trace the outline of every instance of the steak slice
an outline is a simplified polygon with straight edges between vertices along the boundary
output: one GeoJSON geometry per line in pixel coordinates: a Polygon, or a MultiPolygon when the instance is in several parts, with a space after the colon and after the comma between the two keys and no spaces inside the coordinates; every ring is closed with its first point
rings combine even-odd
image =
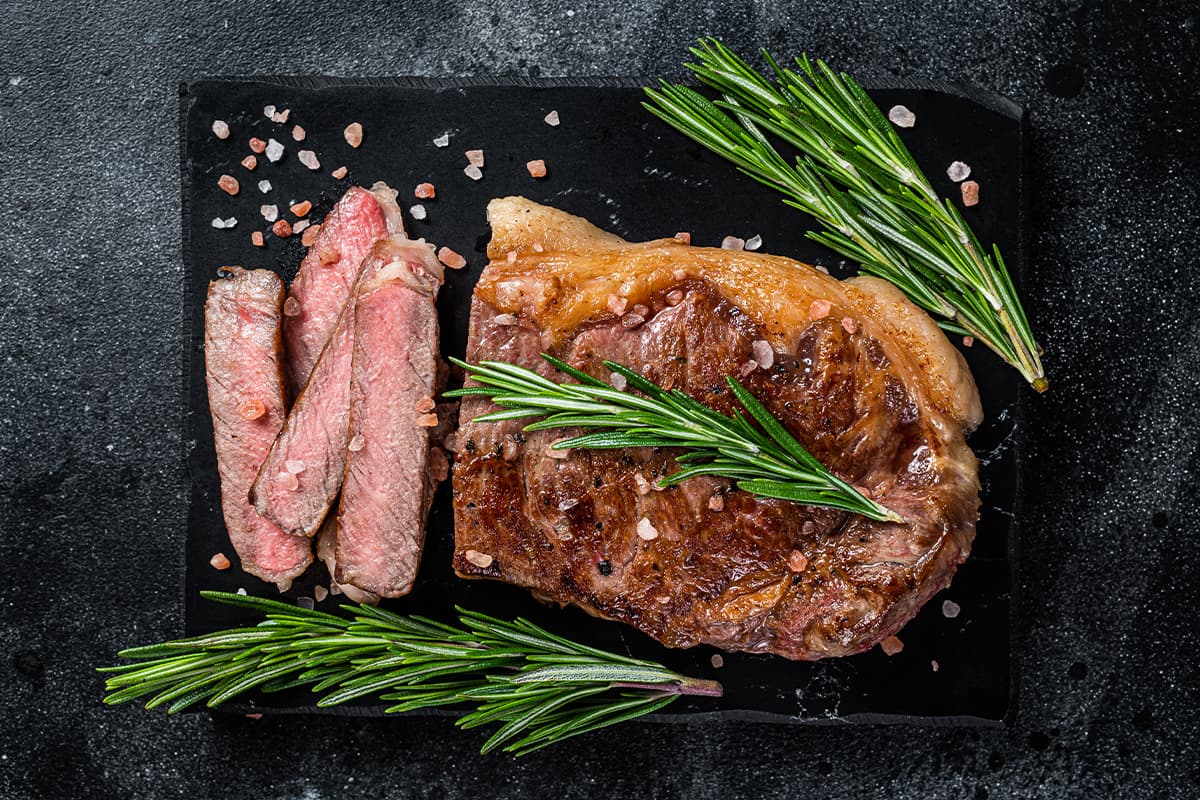
{"type": "MultiPolygon", "coordinates": [[[[310,537],[314,535],[336,498],[343,479],[350,408],[350,390],[355,328],[355,295],[351,294],[344,304],[332,333],[306,385],[297,398],[285,423],[262,465],[250,491],[250,498],[258,512],[295,536],[310,537]]],[[[361,262],[358,281],[369,281],[373,274],[394,262],[424,264],[431,259],[428,245],[393,236],[379,240],[361,262]]]]}
{"type": "Polygon", "coordinates": [[[435,402],[440,364],[438,321],[434,300],[442,279],[442,269],[429,245],[424,260],[395,261],[362,283],[355,306],[353,369],[350,385],[350,438],[338,516],[335,581],[383,597],[399,597],[411,591],[425,538],[425,521],[438,481],[446,476],[446,460],[441,450],[431,450],[431,435],[438,425],[435,402]]]}
{"type": "Polygon", "coordinates": [[[403,235],[403,227],[395,191],[378,182],[369,190],[354,186],[346,192],[322,222],[316,239],[303,260],[288,292],[288,313],[284,327],[290,396],[296,397],[304,386],[335,327],[339,316],[357,280],[362,262],[375,242],[390,233],[403,235]]]}
{"type": "Polygon", "coordinates": [[[516,197],[491,203],[491,257],[474,293],[466,358],[512,361],[561,380],[537,355],[546,351],[601,379],[610,379],[602,360],[616,360],[727,414],[735,407],[723,379],[734,374],[822,463],[906,518],[902,525],[750,495],[715,477],[697,477],[663,491],[652,488],[655,480],[678,469],[675,449],[549,453],[549,444],[576,431],[521,432],[522,422],[476,423],[468,421],[495,408],[485,397],[463,398],[454,477],[455,569],[461,576],[498,579],[529,588],[542,597],[630,624],[670,647],[701,644],[808,660],[859,653],[899,630],[933,594],[945,587],[971,548],[979,506],[976,459],[964,441],[981,417],[977,390],[964,362],[933,322],[887,283],[868,277],[839,282],[804,264],[768,255],[688,246],[672,239],[630,245],[576,218],[516,197]]]}
{"type": "Polygon", "coordinates": [[[267,270],[248,271],[239,267],[221,267],[219,279],[210,283],[205,308],[205,367],[221,490],[222,509],[229,537],[245,571],[285,590],[313,559],[309,543],[291,536],[259,515],[247,499],[247,491],[284,421],[286,407],[283,382],[280,327],[284,289],[279,277],[267,270]]]}

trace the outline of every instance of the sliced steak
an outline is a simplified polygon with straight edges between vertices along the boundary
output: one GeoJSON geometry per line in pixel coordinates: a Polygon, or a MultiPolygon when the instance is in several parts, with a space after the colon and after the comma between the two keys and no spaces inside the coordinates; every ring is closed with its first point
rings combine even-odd
{"type": "Polygon", "coordinates": [[[284,289],[279,277],[267,270],[248,271],[239,267],[222,267],[219,279],[210,283],[205,310],[205,361],[208,393],[221,488],[222,509],[229,537],[245,571],[285,590],[313,559],[309,542],[290,536],[270,521],[262,519],[247,499],[247,492],[284,421],[286,408],[283,383],[280,327],[284,289]]]}
{"type": "Polygon", "coordinates": [[[841,283],[801,263],[761,254],[693,247],[671,240],[629,245],[569,215],[512,197],[489,205],[494,240],[473,300],[467,358],[508,360],[557,378],[537,355],[545,350],[606,381],[605,359],[621,362],[728,414],[733,407],[724,376],[737,375],[794,436],[830,468],[906,518],[902,525],[735,492],[725,480],[701,476],[661,492],[652,487],[657,478],[679,469],[673,449],[548,453],[550,443],[575,431],[521,432],[522,422],[474,423],[469,420],[496,407],[480,397],[463,399],[454,472],[455,568],[461,576],[498,579],[529,588],[539,596],[630,624],[669,646],[710,645],[812,660],[861,652],[899,630],[931,595],[945,587],[970,550],[979,504],[976,460],[963,438],[980,420],[978,393],[961,357],[929,318],[887,283],[866,278],[841,283]]]}
{"type": "Polygon", "coordinates": [[[357,279],[362,262],[374,243],[390,233],[404,234],[400,212],[395,200],[396,192],[382,183],[377,183],[369,190],[353,186],[346,192],[322,222],[317,238],[308,251],[289,290],[284,330],[286,347],[288,380],[291,396],[295,397],[305,385],[332,331],[357,279]]]}
{"type": "MultiPolygon", "coordinates": [[[[261,514],[295,536],[310,537],[314,535],[336,498],[343,479],[349,423],[351,370],[354,348],[355,295],[351,294],[344,304],[343,309],[307,383],[297,398],[250,491],[250,500],[261,514]]],[[[424,264],[429,246],[398,237],[388,237],[377,241],[360,265],[359,280],[369,280],[374,273],[394,262],[424,264]]]]}
{"type": "Polygon", "coordinates": [[[350,388],[350,437],[338,519],[335,580],[385,598],[409,593],[416,575],[425,536],[425,522],[437,482],[446,477],[447,465],[443,452],[431,449],[431,435],[440,422],[435,407],[440,358],[437,311],[433,302],[443,274],[430,246],[426,246],[424,260],[395,261],[362,283],[355,307],[353,372],[350,388]]]}

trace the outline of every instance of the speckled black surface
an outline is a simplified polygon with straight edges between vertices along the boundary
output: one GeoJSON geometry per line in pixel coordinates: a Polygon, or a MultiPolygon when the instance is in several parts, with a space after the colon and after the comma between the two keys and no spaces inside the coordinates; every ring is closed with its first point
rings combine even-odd
{"type": "Polygon", "coordinates": [[[995,3],[923,10],[924,4],[817,2],[767,8],[757,3],[651,2],[610,11],[505,2],[470,12],[442,2],[411,6],[215,3],[194,11],[138,2],[107,6],[5,3],[0,31],[0,261],[0,359],[0,677],[0,797],[98,797],[585,796],[1194,797],[1200,790],[1197,712],[1196,471],[1200,441],[1195,376],[1199,370],[1197,251],[1197,34],[1190,4],[995,3]],[[810,49],[858,73],[961,81],[1008,94],[1032,109],[1036,233],[1027,296],[1035,325],[1047,346],[1052,392],[1031,403],[1017,639],[1023,703],[1013,728],[994,732],[903,728],[804,729],[748,724],[638,725],[516,762],[473,754],[483,736],[456,732],[447,719],[226,721],[195,715],[171,720],[134,708],[102,709],[94,667],[120,644],[163,638],[180,630],[185,487],[179,463],[182,275],[175,117],[179,79],[198,75],[255,73],[588,75],[672,73],[687,42],[703,32],[720,33],[740,48],[810,49]]]}

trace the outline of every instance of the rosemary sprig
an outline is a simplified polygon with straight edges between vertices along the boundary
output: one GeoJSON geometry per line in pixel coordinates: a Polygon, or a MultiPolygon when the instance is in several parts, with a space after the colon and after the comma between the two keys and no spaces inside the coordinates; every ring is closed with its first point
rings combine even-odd
{"type": "Polygon", "coordinates": [[[1037,344],[998,247],[986,251],[953,203],[940,198],[893,128],[864,90],[850,77],[804,55],[796,60],[797,70],[781,67],[766,51],[762,52],[774,76],[774,84],[716,39],[708,38],[689,50],[698,62],[684,65],[705,85],[722,94],[715,103],[688,87],[663,81],[658,89],[646,88],[647,110],[698,143],[735,164],[741,172],[785,194],[785,202],[809,214],[824,227],[807,236],[858,262],[862,271],[889,280],[921,307],[945,320],[939,324],[949,332],[974,336],[1015,367],[1038,392],[1048,388],[1037,344]],[[790,164],[765,135],[774,134],[800,153],[790,164]]]}
{"type": "Polygon", "coordinates": [[[306,685],[321,696],[318,706],[333,706],[360,697],[375,696],[391,704],[388,713],[451,705],[471,704],[476,708],[457,720],[463,729],[501,723],[481,749],[485,753],[499,748],[519,756],[571,737],[658,711],[683,695],[720,696],[723,688],[717,682],[687,677],[656,663],[613,654],[564,639],[525,620],[503,621],[484,614],[458,609],[460,627],[417,616],[402,616],[368,605],[343,605],[350,619],[261,598],[205,590],[204,598],[261,612],[267,617],[255,626],[124,650],[118,655],[135,663],[99,669],[107,675],[105,704],[115,705],[152,694],[145,707],[165,706],[171,714],[203,701],[211,708],[256,688],[268,692],[306,685]]]}
{"type": "Polygon", "coordinates": [[[579,383],[556,383],[524,367],[504,362],[484,361],[476,365],[451,358],[481,385],[447,392],[447,396],[487,396],[503,410],[475,417],[477,423],[536,417],[544,418],[524,427],[530,431],[581,426],[585,433],[555,442],[554,449],[617,449],[643,447],[679,447],[688,451],[677,458],[684,468],[659,480],[659,486],[672,486],[697,475],[708,474],[734,479],[737,488],[762,496],[783,499],[806,505],[836,508],[881,521],[902,522],[901,516],[868,498],[831,472],[803,447],[763,405],[732,376],[725,380],[742,409],[727,417],[678,390],[664,390],[635,371],[616,362],[604,361],[606,368],[624,377],[628,386],[641,394],[617,389],[545,353],[541,357],[579,383]]]}

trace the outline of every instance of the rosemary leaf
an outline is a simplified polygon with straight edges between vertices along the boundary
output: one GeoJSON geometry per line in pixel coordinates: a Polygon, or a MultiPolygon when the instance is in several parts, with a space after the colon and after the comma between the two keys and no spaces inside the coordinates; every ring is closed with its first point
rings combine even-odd
{"type": "MultiPolygon", "coordinates": [[[[899,515],[867,497],[832,473],[804,448],[764,406],[734,378],[727,378],[728,386],[744,410],[727,417],[677,390],[666,391],[629,367],[605,360],[605,368],[626,378],[628,389],[618,390],[543,353],[544,360],[575,378],[579,383],[556,383],[526,368],[504,362],[484,361],[476,365],[450,358],[483,388],[495,386],[490,398],[507,411],[477,416],[473,422],[490,422],[534,416],[543,417],[524,429],[583,428],[583,433],[554,443],[553,448],[618,449],[644,447],[683,447],[683,469],[658,481],[663,488],[700,474],[718,475],[737,481],[738,487],[756,494],[811,505],[839,509],[879,521],[904,522],[899,515]]],[[[447,397],[481,396],[477,386],[446,392],[447,397]]]]}
{"type": "Polygon", "coordinates": [[[773,82],[715,38],[705,38],[690,50],[696,61],[685,65],[698,80],[721,95],[714,101],[685,86],[662,81],[657,88],[645,87],[647,111],[733,164],[743,173],[783,194],[784,202],[812,216],[822,226],[807,236],[859,263],[861,272],[886,279],[935,317],[947,332],[975,337],[1015,368],[1039,392],[1048,388],[1039,348],[999,250],[984,248],[952,201],[940,198],[886,117],[854,79],[804,55],[795,60],[795,69],[785,68],[763,50],[773,82]],[[789,164],[767,137],[774,136],[796,149],[799,155],[789,164]]]}

